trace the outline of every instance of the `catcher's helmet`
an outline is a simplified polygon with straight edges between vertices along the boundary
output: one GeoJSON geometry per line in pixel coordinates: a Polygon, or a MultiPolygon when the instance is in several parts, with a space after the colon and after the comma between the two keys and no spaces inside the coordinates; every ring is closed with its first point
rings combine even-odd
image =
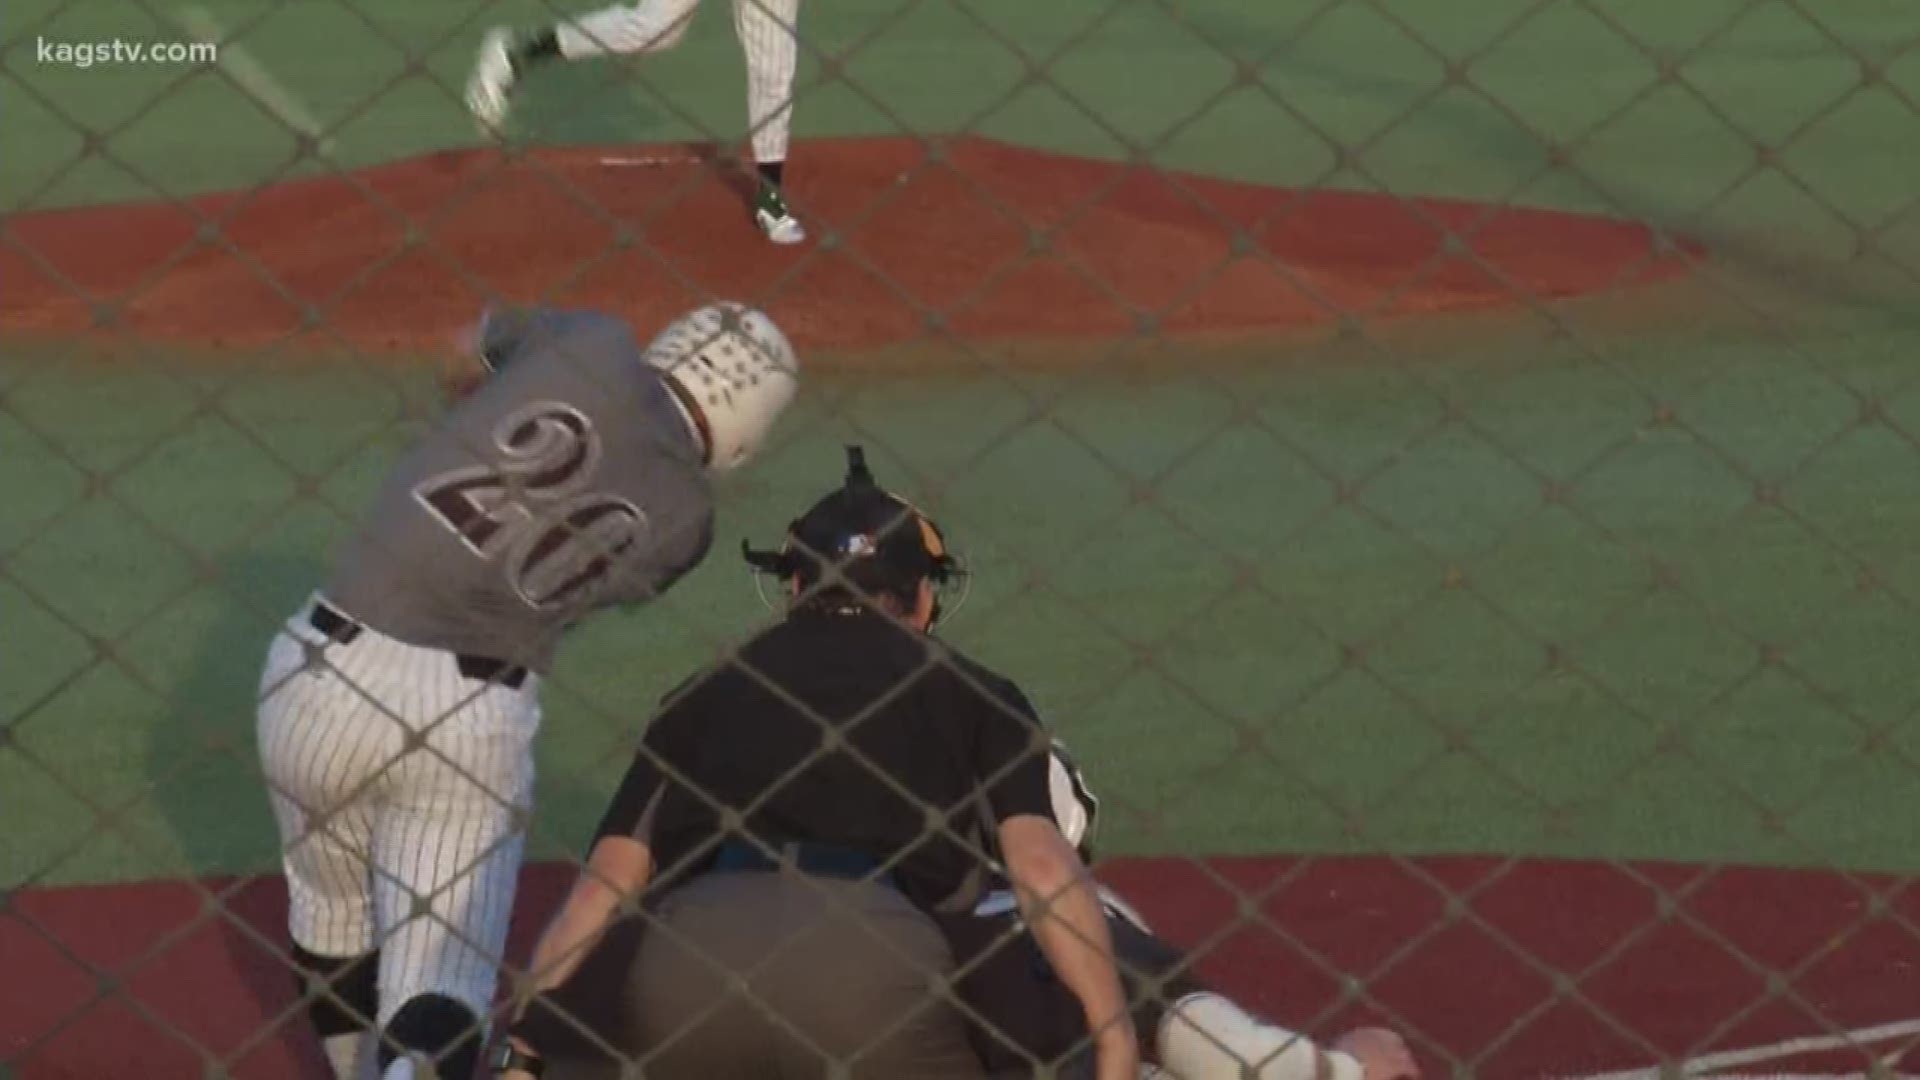
{"type": "Polygon", "coordinates": [[[707,445],[707,467],[720,473],[741,464],[757,450],[780,413],[796,395],[799,361],[787,338],[766,314],[738,303],[726,302],[699,308],[668,325],[647,345],[646,362],[667,373],[687,398],[707,445]]]}
{"type": "Polygon", "coordinates": [[[822,594],[849,591],[866,596],[884,593],[910,597],[923,579],[932,582],[937,593],[963,579],[966,572],[948,548],[943,532],[926,514],[902,498],[877,486],[860,446],[848,446],[848,471],[842,486],[817,501],[806,513],[791,523],[786,543],[777,551],[757,550],[743,540],[742,554],[753,568],[784,580],[797,580],[803,592],[822,594]]]}

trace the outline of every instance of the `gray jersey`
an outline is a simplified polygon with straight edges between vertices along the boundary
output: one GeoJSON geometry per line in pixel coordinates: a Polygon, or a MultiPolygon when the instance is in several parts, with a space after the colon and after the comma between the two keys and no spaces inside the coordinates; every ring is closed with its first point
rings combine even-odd
{"type": "Polygon", "coordinates": [[[388,476],[370,514],[346,547],[325,595],[348,615],[406,643],[548,669],[559,633],[593,609],[654,598],[702,560],[712,540],[713,509],[698,439],[660,372],[646,365],[628,326],[615,318],[581,312],[538,311],[489,320],[484,348],[498,369],[480,389],[445,415],[438,429],[410,450],[388,476]]]}

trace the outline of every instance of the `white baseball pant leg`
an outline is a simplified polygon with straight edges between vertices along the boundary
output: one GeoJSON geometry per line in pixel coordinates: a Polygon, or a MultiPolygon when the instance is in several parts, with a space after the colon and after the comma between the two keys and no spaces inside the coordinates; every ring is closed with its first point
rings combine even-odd
{"type": "MultiPolygon", "coordinates": [[[[790,141],[793,93],[798,61],[797,23],[800,0],[733,0],[733,20],[746,60],[749,122],[754,156],[760,163],[785,161],[790,141]]],[[[615,5],[558,23],[555,35],[561,55],[570,60],[617,54],[625,55],[661,52],[675,47],[684,37],[700,0],[644,0],[634,5],[615,5]]]]}
{"type": "Polygon", "coordinates": [[[349,957],[380,948],[378,1023],[385,1024],[406,1000],[424,993],[443,994],[486,1016],[497,983],[533,787],[532,743],[540,723],[535,676],[516,691],[466,679],[450,653],[410,646],[366,629],[350,644],[330,643],[308,625],[304,608],[274,641],[262,679],[258,729],[263,764],[281,836],[290,901],[289,924],[294,941],[319,956],[349,957]]]}
{"type": "Polygon", "coordinates": [[[756,161],[763,163],[785,162],[789,148],[798,57],[797,24],[800,0],[733,0],[734,25],[746,58],[750,136],[756,161]]]}
{"type": "Polygon", "coordinates": [[[674,47],[683,39],[700,0],[642,0],[636,4],[611,6],[559,22],[554,29],[560,54],[570,60],[616,55],[642,54],[665,51],[674,47]]]}

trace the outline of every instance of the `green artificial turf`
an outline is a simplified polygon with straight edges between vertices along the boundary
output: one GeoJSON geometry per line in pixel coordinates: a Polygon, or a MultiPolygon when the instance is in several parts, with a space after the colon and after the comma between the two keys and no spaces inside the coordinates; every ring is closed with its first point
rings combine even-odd
{"type": "MultiPolygon", "coordinates": [[[[1537,311],[1364,328],[1364,338],[1175,347],[1160,365],[1099,373],[1018,363],[905,377],[847,371],[818,379],[777,451],[728,488],[716,557],[659,607],[603,620],[569,644],[548,702],[536,855],[573,851],[599,810],[648,702],[764,615],[731,551],[744,532],[766,539],[835,475],[837,443],[861,437],[930,501],[980,565],[978,591],[950,633],[1030,688],[1109,796],[1111,848],[1130,851],[1479,851],[1913,868],[1920,761],[1914,601],[1920,598],[1920,392],[1912,390],[1920,191],[1920,10],[1895,3],[1380,2],[1059,5],[861,0],[807,5],[798,135],[958,131],[1267,182],[1526,203],[1642,218],[1702,239],[1713,259],[1691,283],[1537,311]]],[[[424,372],[381,360],[161,354],[96,364],[44,343],[0,342],[0,707],[8,739],[0,748],[0,887],[270,867],[275,843],[251,754],[253,685],[268,635],[307,593],[386,461],[436,406],[424,372]]],[[[247,53],[326,127],[333,157],[322,162],[219,71],[55,68],[33,62],[35,37],[173,36],[138,3],[31,1],[8,9],[0,202],[9,212],[249,185],[474,141],[456,96],[480,25],[533,18],[535,4],[206,4],[247,53]]],[[[740,61],[723,11],[705,11],[682,51],[635,66],[591,65],[540,74],[519,101],[515,137],[556,142],[738,137],[744,127],[740,61]]],[[[897,371],[925,355],[905,345],[883,367],[897,371]]]]}

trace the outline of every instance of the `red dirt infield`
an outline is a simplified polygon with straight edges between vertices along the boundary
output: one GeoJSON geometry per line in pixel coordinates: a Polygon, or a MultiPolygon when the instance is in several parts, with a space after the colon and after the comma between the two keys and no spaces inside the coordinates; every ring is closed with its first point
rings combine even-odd
{"type": "MultiPolygon", "coordinates": [[[[1457,1063],[1484,1078],[1568,1076],[1653,1066],[1664,1056],[1771,1045],[1746,1073],[1868,1073],[1879,1059],[1897,1073],[1915,1072],[1920,1060],[1920,888],[1909,881],[1791,871],[1457,857],[1407,860],[1313,859],[1113,860],[1101,875],[1141,907],[1164,935],[1201,953],[1203,974],[1269,1016],[1324,1034],[1359,1021],[1388,1019],[1412,1033],[1429,1076],[1446,1077],[1457,1063]],[[1897,1034],[1869,1048],[1830,1049],[1841,1033],[1890,1024],[1897,1034]],[[1363,980],[1367,998],[1344,1005],[1336,970],[1363,980]],[[1267,924],[1239,917],[1239,893],[1267,924]]],[[[0,1072],[25,1080],[322,1077],[278,951],[284,948],[284,890],[277,877],[208,883],[225,903],[210,909],[200,891],[179,882],[16,893],[0,920],[0,953],[7,961],[0,1015],[0,1072]]],[[[524,880],[509,953],[520,960],[568,882],[566,869],[530,869],[524,880]]]]}
{"type": "Polygon", "coordinates": [[[276,341],[380,349],[441,345],[489,302],[550,302],[615,310],[650,328],[712,295],[740,297],[767,307],[801,346],[868,347],[941,334],[998,338],[1121,337],[1139,332],[1147,315],[1164,331],[1234,334],[1367,317],[1545,301],[1682,275],[1700,256],[1690,245],[1664,245],[1644,226],[1559,212],[1330,191],[1299,192],[1042,153],[969,137],[955,140],[826,140],[804,143],[791,164],[791,199],[816,234],[804,247],[776,248],[758,237],[731,176],[705,147],[548,148],[508,156],[496,150],[453,150],[367,169],[190,199],[12,214],[0,250],[0,332],[60,336],[103,330],[144,340],[252,346],[276,341]]]}

